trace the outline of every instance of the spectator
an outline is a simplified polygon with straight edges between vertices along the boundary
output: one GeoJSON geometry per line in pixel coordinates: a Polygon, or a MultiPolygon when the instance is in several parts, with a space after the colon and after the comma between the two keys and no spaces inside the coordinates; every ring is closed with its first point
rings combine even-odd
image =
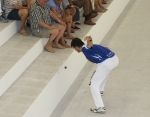
{"type": "Polygon", "coordinates": [[[13,20],[20,20],[21,22],[21,26],[19,32],[19,33],[23,35],[27,36],[30,34],[26,31],[25,27],[25,23],[28,16],[28,11],[29,13],[30,6],[27,5],[27,7],[23,6],[22,5],[22,0],[5,0],[4,3],[5,10],[6,16],[8,19],[13,20]]]}
{"type": "MultiPolygon", "coordinates": [[[[85,21],[84,19],[84,24],[90,25],[94,25],[97,23],[92,22],[91,19],[92,18],[96,17],[98,14],[93,14],[92,11],[92,5],[90,0],[75,0],[77,1],[72,1],[74,5],[75,4],[80,8],[82,8],[83,6],[85,21]]],[[[72,6],[72,3],[71,4],[72,6]]]]}
{"type": "Polygon", "coordinates": [[[71,30],[72,16],[68,14],[68,15],[64,12],[63,3],[62,5],[62,0],[49,0],[47,3],[47,5],[51,10],[57,17],[58,18],[66,23],[67,27],[67,29],[66,27],[67,33],[66,38],[69,39],[73,39],[74,38],[71,34],[71,30]]]}
{"type": "Polygon", "coordinates": [[[56,15],[46,6],[47,0],[37,0],[32,6],[29,14],[30,18],[31,30],[34,36],[48,38],[50,39],[48,41],[44,48],[48,51],[52,53],[56,52],[55,51],[53,48],[65,49],[63,48],[68,47],[70,46],[66,44],[63,37],[63,34],[66,28],[66,24],[62,21],[58,19],[56,15]],[[50,16],[55,20],[59,23],[57,23],[51,24],[50,16]],[[59,28],[57,28],[53,25],[56,25],[59,28]],[[52,43],[53,41],[53,45],[52,43]]]}
{"type": "Polygon", "coordinates": [[[7,23],[8,22],[7,18],[4,17],[2,13],[2,9],[1,6],[3,6],[3,3],[1,3],[3,1],[0,1],[0,18],[0,22],[7,23]]]}
{"type": "Polygon", "coordinates": [[[73,19],[72,22],[73,20],[72,24],[72,28],[75,29],[80,29],[80,28],[76,26],[75,22],[76,22],[80,20],[80,13],[79,8],[75,7],[77,6],[71,5],[72,1],[73,0],[62,0],[64,6],[67,11],[69,11],[70,15],[72,15],[73,19]]]}

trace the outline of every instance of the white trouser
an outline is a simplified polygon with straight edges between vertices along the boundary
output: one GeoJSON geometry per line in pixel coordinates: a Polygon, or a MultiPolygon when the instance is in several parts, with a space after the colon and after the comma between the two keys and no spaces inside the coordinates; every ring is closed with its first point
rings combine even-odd
{"type": "Polygon", "coordinates": [[[108,59],[101,63],[97,64],[97,66],[96,70],[91,79],[90,87],[93,99],[94,99],[94,104],[95,102],[96,107],[104,107],[104,104],[100,94],[100,91],[103,91],[104,89],[105,84],[107,79],[109,76],[109,75],[113,69],[117,67],[119,62],[118,58],[116,55],[114,56],[113,57],[108,59]]]}

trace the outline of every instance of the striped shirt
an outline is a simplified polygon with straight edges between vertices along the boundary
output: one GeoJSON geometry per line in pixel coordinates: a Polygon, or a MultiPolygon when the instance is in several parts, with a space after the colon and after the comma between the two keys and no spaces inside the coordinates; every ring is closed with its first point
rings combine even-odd
{"type": "Polygon", "coordinates": [[[29,14],[31,27],[31,31],[34,32],[39,32],[42,28],[42,26],[38,25],[37,22],[39,21],[43,21],[45,24],[50,25],[51,25],[50,14],[52,11],[51,12],[50,8],[48,8],[45,4],[44,8],[41,7],[38,2],[35,2],[33,6],[31,8],[29,14]]]}
{"type": "Polygon", "coordinates": [[[13,5],[16,4],[23,6],[22,5],[22,0],[4,0],[4,4],[5,16],[7,17],[10,12],[14,9],[15,9],[13,5]]]}

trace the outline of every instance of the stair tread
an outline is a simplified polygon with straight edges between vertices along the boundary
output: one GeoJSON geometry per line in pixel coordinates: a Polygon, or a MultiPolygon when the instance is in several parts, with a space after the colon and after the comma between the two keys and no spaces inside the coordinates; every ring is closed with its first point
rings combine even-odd
{"type": "Polygon", "coordinates": [[[1,63],[0,72],[0,78],[13,66],[16,62],[26,54],[28,50],[32,48],[33,46],[40,38],[33,36],[22,36],[22,35],[17,33],[1,47],[0,48],[0,65],[1,63]]]}
{"type": "Polygon", "coordinates": [[[8,23],[4,23],[0,22],[0,32],[5,29],[5,28],[13,22],[15,21],[13,20],[9,20],[9,22],[8,23]]]}

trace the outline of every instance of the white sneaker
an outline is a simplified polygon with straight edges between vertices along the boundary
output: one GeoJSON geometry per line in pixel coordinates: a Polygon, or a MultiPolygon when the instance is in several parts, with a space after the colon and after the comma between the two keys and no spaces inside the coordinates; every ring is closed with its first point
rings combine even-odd
{"type": "Polygon", "coordinates": [[[105,107],[100,107],[98,108],[93,109],[91,108],[90,110],[95,113],[99,113],[104,114],[106,110],[105,107]]]}
{"type": "Polygon", "coordinates": [[[100,91],[101,96],[103,96],[103,91],[100,91]]]}

